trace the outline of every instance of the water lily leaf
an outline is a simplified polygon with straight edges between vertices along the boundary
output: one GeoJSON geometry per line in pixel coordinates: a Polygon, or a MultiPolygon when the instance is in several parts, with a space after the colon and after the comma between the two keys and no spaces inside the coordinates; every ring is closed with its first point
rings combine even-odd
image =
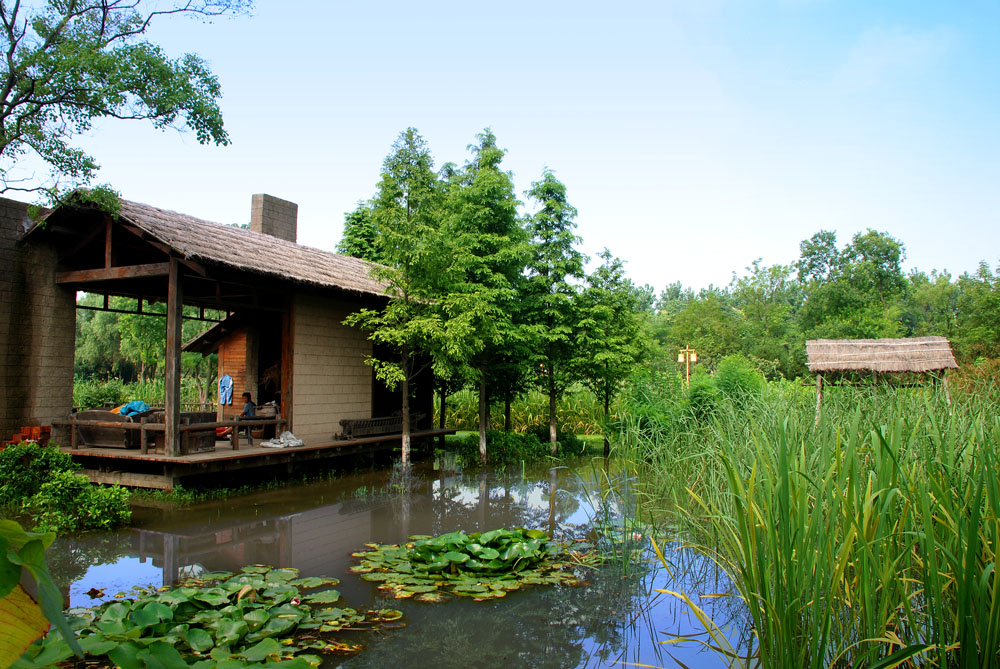
{"type": "Polygon", "coordinates": [[[264,565],[255,565],[251,566],[242,567],[241,572],[248,574],[266,574],[272,570],[272,568],[268,566],[264,565]]]}
{"type": "Polygon", "coordinates": [[[526,530],[525,534],[530,538],[533,539],[548,539],[547,533],[541,530],[537,529],[526,530]]]}
{"type": "Polygon", "coordinates": [[[375,616],[372,620],[385,621],[391,621],[400,619],[403,615],[402,611],[394,609],[382,609],[371,612],[375,616]]]}
{"type": "Polygon", "coordinates": [[[306,589],[312,589],[326,585],[335,586],[340,584],[340,580],[335,578],[306,577],[289,581],[289,585],[306,589]]]}
{"type": "Polygon", "coordinates": [[[240,653],[242,657],[253,662],[261,661],[269,657],[280,655],[281,648],[278,642],[272,638],[266,638],[240,653]]]}
{"type": "Polygon", "coordinates": [[[434,603],[438,603],[443,601],[447,598],[446,594],[439,591],[431,592],[420,594],[414,597],[414,600],[423,602],[434,603]]]}
{"type": "Polygon", "coordinates": [[[306,596],[304,600],[313,603],[332,603],[338,601],[340,597],[339,591],[331,589],[306,596]]]}
{"type": "Polygon", "coordinates": [[[158,641],[148,646],[146,650],[138,652],[137,658],[146,662],[147,666],[166,669],[187,669],[188,665],[177,650],[173,646],[161,641],[158,641]]]}
{"type": "Polygon", "coordinates": [[[407,584],[404,589],[414,593],[423,593],[432,592],[438,589],[436,585],[417,585],[407,584]]]}
{"type": "Polygon", "coordinates": [[[113,649],[107,653],[109,659],[123,669],[143,669],[143,665],[138,658],[138,654],[145,651],[137,645],[130,643],[120,643],[113,649]]]}
{"type": "Polygon", "coordinates": [[[393,578],[393,575],[384,573],[366,573],[361,576],[363,580],[376,582],[389,580],[393,578]]]}
{"type": "Polygon", "coordinates": [[[188,645],[194,650],[198,652],[204,652],[214,647],[215,643],[211,636],[205,631],[199,628],[195,628],[188,631],[186,638],[188,645]]]}

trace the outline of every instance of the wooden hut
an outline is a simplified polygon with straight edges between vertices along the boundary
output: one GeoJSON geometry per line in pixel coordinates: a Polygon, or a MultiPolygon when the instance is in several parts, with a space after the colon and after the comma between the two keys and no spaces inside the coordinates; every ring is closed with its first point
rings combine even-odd
{"type": "MultiPolygon", "coordinates": [[[[824,339],[807,341],[807,365],[810,371],[816,374],[817,396],[817,422],[821,411],[823,380],[824,374],[842,374],[850,372],[858,372],[875,374],[894,373],[934,374],[958,367],[948,340],[943,337],[921,337],[917,338],[851,339],[832,340],[824,339]]],[[[942,375],[946,396],[948,392],[946,378],[942,375]]]]}
{"type": "MultiPolygon", "coordinates": [[[[280,400],[280,421],[310,446],[327,446],[342,430],[341,421],[365,421],[399,411],[399,397],[376,380],[365,359],[374,352],[365,332],[342,324],[347,316],[361,307],[379,308],[387,302],[383,285],[371,277],[369,262],[297,244],[297,204],[262,194],[252,196],[250,230],[216,223],[125,199],[114,216],[73,198],[46,214],[44,222],[29,229],[22,204],[4,200],[0,209],[0,250],[24,267],[25,279],[14,278],[9,290],[0,275],[0,315],[11,315],[28,337],[0,337],[0,380],[19,380],[24,397],[4,394],[0,422],[52,424],[69,415],[72,403],[73,336],[77,290],[106,296],[103,309],[112,310],[107,296],[136,297],[140,314],[144,302],[163,302],[165,329],[165,404],[160,432],[165,456],[184,456],[182,435],[187,429],[180,405],[181,321],[192,317],[182,307],[198,307],[199,318],[206,319],[206,310],[219,310],[229,316],[188,349],[206,352],[225,347],[219,372],[233,376],[236,401],[245,389],[258,401],[280,400]],[[10,302],[11,294],[25,296],[10,302]]],[[[413,412],[431,416],[432,390],[429,377],[416,390],[413,412]]],[[[217,407],[216,418],[232,418],[234,406],[217,407]]]]}

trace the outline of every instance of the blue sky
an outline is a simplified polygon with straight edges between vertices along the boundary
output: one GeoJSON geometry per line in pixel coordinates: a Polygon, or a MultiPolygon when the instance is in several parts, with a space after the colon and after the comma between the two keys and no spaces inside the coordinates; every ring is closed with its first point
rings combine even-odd
{"type": "Polygon", "coordinates": [[[520,194],[549,166],[567,186],[588,254],[606,247],[625,260],[633,280],[660,288],[675,280],[697,288],[723,284],[758,256],[767,264],[793,262],[800,242],[821,229],[835,229],[842,244],[867,227],[889,232],[907,245],[906,267],[947,269],[956,274],[1000,261],[1000,113],[1000,41],[995,38],[1000,9],[996,3],[774,1],[580,2],[366,2],[258,0],[254,15],[208,24],[185,20],[162,21],[149,35],[173,56],[191,50],[207,58],[224,89],[222,104],[232,147],[201,147],[191,134],[161,133],[139,123],[102,122],[80,143],[104,165],[100,177],[132,199],[225,223],[248,220],[251,192],[267,192],[299,203],[299,242],[332,250],[340,235],[344,213],[373,194],[381,162],[400,130],[415,125],[431,145],[437,163],[464,161],[476,133],[490,125],[504,148],[520,194]]]}

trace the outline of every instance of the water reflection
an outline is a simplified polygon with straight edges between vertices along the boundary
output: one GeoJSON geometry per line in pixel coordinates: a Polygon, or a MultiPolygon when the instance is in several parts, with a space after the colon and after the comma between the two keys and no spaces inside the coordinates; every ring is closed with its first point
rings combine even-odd
{"type": "MultiPolygon", "coordinates": [[[[609,476],[600,462],[582,461],[571,467],[531,469],[511,475],[463,474],[446,463],[420,463],[410,479],[382,471],[356,475],[330,482],[272,491],[175,510],[137,509],[133,528],[114,535],[60,541],[53,553],[53,573],[63,582],[72,606],[89,605],[94,601],[84,593],[96,587],[109,597],[134,585],[168,585],[203,571],[235,570],[250,563],[297,567],[304,575],[337,576],[343,581],[339,589],[348,605],[402,608],[408,626],[380,638],[358,638],[370,648],[354,658],[332,660],[329,666],[374,667],[406,662],[414,666],[459,667],[510,664],[544,667],[677,666],[674,657],[688,666],[728,666],[695,642],[669,647],[657,643],[671,636],[695,634],[704,630],[678,599],[653,592],[660,587],[696,594],[723,593],[729,590],[728,580],[707,561],[689,551],[666,549],[672,568],[664,570],[648,551],[646,558],[625,568],[610,566],[591,575],[587,587],[534,588],[491,602],[476,603],[460,598],[438,605],[383,599],[374,586],[347,572],[356,560],[349,555],[368,542],[397,543],[412,534],[439,534],[459,529],[469,532],[516,526],[544,528],[559,539],[585,535],[595,519],[618,523],[634,507],[629,486],[609,476]]],[[[702,601],[714,620],[736,636],[746,625],[734,598],[702,601]]]]}

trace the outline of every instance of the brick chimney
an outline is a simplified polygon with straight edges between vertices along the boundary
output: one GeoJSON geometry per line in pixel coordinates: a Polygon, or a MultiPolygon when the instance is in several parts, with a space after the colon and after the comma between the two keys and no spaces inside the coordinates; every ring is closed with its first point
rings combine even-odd
{"type": "Polygon", "coordinates": [[[297,242],[297,204],[265,194],[253,194],[252,198],[250,230],[269,235],[292,242],[297,242]]]}

